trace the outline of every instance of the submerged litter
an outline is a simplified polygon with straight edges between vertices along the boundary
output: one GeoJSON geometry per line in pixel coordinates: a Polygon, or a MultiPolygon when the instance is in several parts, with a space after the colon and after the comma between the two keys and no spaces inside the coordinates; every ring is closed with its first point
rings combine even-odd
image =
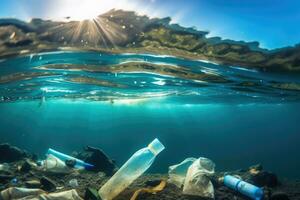
{"type": "Polygon", "coordinates": [[[0,193],[0,199],[3,200],[36,200],[40,199],[47,200],[82,200],[82,199],[75,190],[72,190],[55,193],[47,193],[44,191],[40,189],[31,189],[23,188],[13,187],[5,190],[0,193]]]}
{"type": "Polygon", "coordinates": [[[69,182],[69,186],[73,188],[75,188],[79,186],[78,181],[77,179],[71,179],[69,182]]]}
{"type": "Polygon", "coordinates": [[[155,159],[158,154],[165,148],[161,142],[157,139],[154,139],[148,146],[139,150],[131,156],[127,162],[104,184],[98,192],[100,197],[104,200],[111,200],[119,194],[126,188],[135,180],[140,176],[151,166],[155,159]]]}
{"type": "Polygon", "coordinates": [[[74,169],[69,167],[63,161],[54,156],[50,154],[51,155],[48,155],[46,159],[40,162],[41,168],[44,171],[55,173],[69,173],[74,169]]]}
{"type": "Polygon", "coordinates": [[[57,151],[50,148],[49,147],[47,154],[48,155],[52,155],[65,162],[69,161],[72,160],[70,161],[75,161],[75,163],[74,167],[77,168],[84,168],[88,170],[92,169],[93,167],[94,169],[94,165],[92,165],[81,160],[68,155],[62,153],[57,151]]]}
{"type": "Polygon", "coordinates": [[[178,164],[170,166],[169,169],[169,173],[168,171],[169,177],[168,182],[169,182],[175,185],[180,188],[183,186],[184,182],[188,169],[196,159],[197,158],[186,158],[185,160],[178,164]]]}
{"type": "Polygon", "coordinates": [[[214,174],[215,164],[211,160],[206,158],[200,157],[199,159],[193,158],[188,158],[179,164],[175,165],[169,167],[169,182],[174,184],[181,189],[183,186],[183,194],[198,196],[212,198],[214,198],[214,189],[212,184],[210,180],[210,176],[214,174]]]}
{"type": "Polygon", "coordinates": [[[44,190],[38,189],[30,189],[24,188],[13,187],[6,189],[1,192],[0,195],[0,199],[7,200],[17,199],[21,199],[30,196],[37,196],[46,192],[42,191],[44,190]]]}
{"type": "Polygon", "coordinates": [[[10,170],[10,167],[8,163],[2,163],[4,164],[0,164],[0,171],[7,172],[11,171],[10,170]]]}
{"type": "MultiPolygon", "coordinates": [[[[42,166],[38,166],[31,157],[22,157],[15,162],[9,163],[5,158],[0,165],[0,188],[5,190],[0,192],[0,200],[36,200],[40,199],[47,200],[82,200],[81,196],[86,200],[110,200],[114,199],[134,181],[146,171],[154,161],[155,158],[165,147],[156,139],[146,147],[133,154],[130,158],[112,178],[98,191],[94,187],[103,182],[108,175],[105,175],[106,172],[113,174],[116,168],[113,161],[108,158],[101,150],[90,147],[82,153],[78,153],[75,158],[56,152],[57,157],[51,153],[47,153],[47,159],[41,162],[42,166]],[[82,164],[77,165],[77,157],[85,161],[83,162],[95,164],[95,168],[90,172],[67,174],[59,174],[75,172],[86,169],[82,164]],[[74,189],[78,189],[79,195],[74,189]],[[61,192],[56,191],[68,190],[61,192]]],[[[297,196],[299,188],[295,187],[291,193],[284,193],[278,182],[276,175],[270,172],[264,171],[261,165],[255,165],[246,170],[230,172],[240,175],[242,178],[238,178],[228,175],[224,177],[224,173],[220,173],[214,174],[215,165],[211,160],[201,157],[199,158],[188,158],[178,164],[169,167],[169,177],[168,182],[177,186],[181,191],[174,187],[166,187],[167,183],[159,176],[160,185],[157,179],[149,184],[147,176],[141,181],[149,187],[142,188],[139,180],[124,194],[128,200],[127,192],[135,191],[132,195],[130,200],[142,199],[146,196],[150,199],[172,199],[181,198],[182,194],[198,196],[211,199],[215,198],[214,191],[216,189],[217,199],[236,199],[236,193],[229,190],[230,189],[245,195],[237,198],[245,199],[261,200],[265,198],[270,200],[281,199],[289,200],[289,195],[293,195],[297,196]],[[217,186],[214,190],[211,179],[217,186]],[[251,185],[241,179],[251,182],[251,185]],[[262,187],[266,187],[265,192],[262,187]],[[158,193],[158,195],[148,195],[158,193]],[[229,189],[225,189],[225,185],[229,189]]],[[[195,197],[185,196],[189,199],[195,197]]],[[[120,199],[124,199],[123,193],[122,195],[120,199]]],[[[150,180],[155,177],[151,175],[150,180]]]]}
{"type": "Polygon", "coordinates": [[[194,195],[203,197],[214,198],[214,188],[210,180],[210,176],[214,174],[215,164],[210,160],[206,158],[201,157],[193,162],[193,164],[189,167],[185,180],[183,188],[183,194],[194,195]]]}
{"type": "Polygon", "coordinates": [[[248,197],[249,197],[254,200],[259,200],[263,199],[264,193],[262,189],[244,181],[243,181],[240,179],[230,175],[226,175],[224,178],[224,185],[248,197]]]}
{"type": "Polygon", "coordinates": [[[50,148],[49,148],[47,152],[47,158],[39,163],[41,167],[41,169],[48,172],[59,173],[68,173],[73,172],[74,168],[79,170],[84,169],[93,169],[94,165],[92,165],[83,161],[68,155],[61,153],[50,148]]]}
{"type": "Polygon", "coordinates": [[[132,200],[136,200],[140,193],[144,193],[142,192],[147,193],[156,194],[158,192],[162,191],[166,186],[167,182],[164,180],[162,180],[159,185],[156,186],[152,188],[143,188],[136,191],[135,192],[131,198],[129,199],[132,200]]]}

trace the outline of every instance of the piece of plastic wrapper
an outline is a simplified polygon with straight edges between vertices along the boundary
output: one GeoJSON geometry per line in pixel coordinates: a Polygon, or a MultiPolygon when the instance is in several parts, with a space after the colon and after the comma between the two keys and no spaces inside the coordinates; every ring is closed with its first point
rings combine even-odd
{"type": "Polygon", "coordinates": [[[78,181],[77,179],[71,179],[69,182],[69,186],[73,188],[75,188],[79,186],[78,181]]]}
{"type": "Polygon", "coordinates": [[[162,180],[159,185],[156,186],[152,188],[144,188],[136,190],[133,195],[130,199],[130,200],[134,200],[138,199],[138,196],[142,193],[148,193],[155,194],[162,191],[166,186],[166,184],[167,184],[165,180],[162,180]]]}
{"type": "Polygon", "coordinates": [[[34,189],[22,188],[16,187],[12,187],[7,189],[6,189],[1,192],[0,195],[1,196],[0,199],[3,200],[16,200],[21,199],[23,200],[33,198],[41,194],[45,193],[46,192],[40,189],[34,189]]]}
{"type": "Polygon", "coordinates": [[[214,198],[214,189],[212,184],[210,180],[210,176],[214,174],[214,172],[215,164],[210,160],[209,159],[200,157],[200,158],[193,162],[193,164],[189,167],[184,183],[183,190],[183,194],[192,195],[210,198],[214,198]]]}
{"type": "Polygon", "coordinates": [[[76,190],[73,189],[71,190],[55,193],[45,194],[39,195],[41,196],[37,199],[31,199],[34,200],[40,200],[44,199],[49,200],[83,200],[78,194],[76,191],[76,190]]]}
{"type": "Polygon", "coordinates": [[[180,188],[183,186],[186,175],[189,168],[193,163],[193,162],[198,159],[190,157],[192,158],[186,158],[185,160],[178,164],[170,166],[169,168],[169,172],[168,173],[169,177],[168,182],[173,184],[180,188]]]}
{"type": "Polygon", "coordinates": [[[8,163],[2,163],[4,164],[0,164],[0,171],[5,171],[6,172],[10,171],[10,167],[8,163]]]}
{"type": "Polygon", "coordinates": [[[21,188],[13,187],[5,190],[1,192],[1,196],[0,199],[3,200],[83,200],[74,189],[72,190],[65,191],[56,193],[49,193],[49,194],[44,191],[40,189],[33,189],[21,188]]]}

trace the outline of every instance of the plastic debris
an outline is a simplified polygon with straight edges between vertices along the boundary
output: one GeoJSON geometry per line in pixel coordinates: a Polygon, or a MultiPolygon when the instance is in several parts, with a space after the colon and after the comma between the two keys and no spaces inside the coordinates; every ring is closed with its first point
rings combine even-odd
{"type": "MultiPolygon", "coordinates": [[[[65,191],[57,193],[44,194],[40,195],[41,197],[41,199],[52,200],[83,200],[78,194],[76,190],[72,189],[73,190],[65,191]]],[[[32,200],[34,200],[33,198],[32,200]]]]}
{"type": "Polygon", "coordinates": [[[71,179],[69,182],[69,186],[73,188],[75,188],[79,186],[77,179],[71,179]]]}
{"type": "Polygon", "coordinates": [[[25,184],[26,188],[40,188],[41,186],[41,184],[39,180],[35,179],[31,180],[25,181],[25,184]]]}
{"type": "Polygon", "coordinates": [[[49,154],[46,159],[40,162],[41,168],[44,171],[55,173],[70,173],[72,170],[72,168],[67,167],[65,163],[66,162],[64,162],[56,157],[50,154],[49,154]]]}
{"type": "Polygon", "coordinates": [[[72,190],[55,193],[49,193],[49,194],[44,191],[40,189],[33,189],[21,188],[13,187],[5,190],[0,193],[0,199],[3,200],[35,200],[39,199],[48,200],[82,200],[82,199],[74,189],[72,190]]]}
{"type": "Polygon", "coordinates": [[[192,164],[195,160],[198,160],[195,158],[186,158],[185,160],[178,164],[170,166],[169,169],[169,173],[168,171],[169,177],[168,182],[173,184],[180,188],[183,186],[184,182],[188,169],[192,164]]]}
{"type": "Polygon", "coordinates": [[[73,167],[78,168],[83,168],[88,169],[88,170],[93,168],[95,166],[93,165],[92,165],[81,160],[68,155],[62,153],[57,151],[50,148],[49,148],[47,152],[47,155],[52,155],[65,162],[69,160],[75,160],[76,162],[75,166],[73,167]]]}
{"type": "Polygon", "coordinates": [[[8,163],[2,163],[4,164],[0,164],[0,171],[9,172],[10,171],[10,167],[8,163]]]}
{"type": "Polygon", "coordinates": [[[1,192],[0,195],[0,199],[5,200],[13,200],[21,199],[25,197],[32,196],[36,196],[45,193],[43,190],[39,189],[30,189],[24,188],[13,187],[6,189],[1,192]]]}
{"type": "Polygon", "coordinates": [[[12,184],[14,185],[18,183],[18,179],[17,178],[13,178],[11,181],[11,185],[12,184]]]}
{"type": "Polygon", "coordinates": [[[263,199],[264,195],[264,193],[262,189],[258,187],[244,181],[243,181],[240,179],[230,175],[226,175],[224,178],[224,185],[250,198],[255,200],[259,200],[263,199]]]}
{"type": "Polygon", "coordinates": [[[90,164],[78,159],[59,152],[49,148],[47,152],[47,156],[46,160],[40,162],[39,165],[41,165],[42,170],[55,173],[68,173],[72,172],[73,168],[80,169],[92,169],[94,166],[90,164]]]}
{"type": "Polygon", "coordinates": [[[136,179],[140,176],[151,166],[154,161],[156,156],[165,148],[159,140],[155,138],[148,146],[140,150],[133,154],[125,164],[114,174],[112,178],[107,181],[98,191],[100,197],[104,200],[110,200],[114,198],[132,183],[136,179]]]}
{"type": "Polygon", "coordinates": [[[143,188],[136,191],[135,192],[131,198],[129,199],[132,200],[136,200],[140,193],[147,193],[156,194],[156,193],[161,191],[165,188],[167,183],[166,182],[165,180],[162,180],[159,185],[156,186],[152,188],[143,188]]]}
{"type": "Polygon", "coordinates": [[[214,198],[214,188],[210,180],[210,176],[214,174],[214,171],[215,165],[211,160],[206,158],[200,157],[199,159],[195,160],[191,166],[189,167],[185,180],[183,188],[183,193],[185,194],[199,196],[203,197],[214,198]]]}
{"type": "Polygon", "coordinates": [[[183,188],[183,193],[185,194],[198,196],[205,197],[214,198],[214,189],[212,184],[210,180],[210,176],[214,173],[215,164],[209,159],[201,157],[198,159],[190,157],[186,159],[180,163],[169,167],[169,177],[168,182],[173,184],[180,188],[183,188]]]}

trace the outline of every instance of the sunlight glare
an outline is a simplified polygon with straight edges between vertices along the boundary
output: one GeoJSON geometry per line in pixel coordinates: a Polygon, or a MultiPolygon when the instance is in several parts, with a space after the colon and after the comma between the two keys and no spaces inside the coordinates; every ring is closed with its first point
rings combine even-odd
{"type": "Polygon", "coordinates": [[[72,2],[68,2],[70,1],[68,0],[64,2],[68,5],[62,7],[65,7],[66,9],[65,11],[68,16],[69,17],[73,20],[77,20],[81,21],[83,20],[90,19],[90,20],[95,18],[100,14],[104,13],[111,9],[113,6],[113,1],[93,0],[83,0],[85,1],[79,0],[72,0],[72,2]]]}
{"type": "Polygon", "coordinates": [[[80,21],[85,20],[91,20],[97,18],[97,16],[106,12],[114,8],[119,9],[123,9],[125,10],[132,9],[137,6],[130,3],[126,0],[64,0],[60,1],[60,5],[57,7],[60,9],[53,10],[53,16],[56,16],[56,18],[64,18],[70,20],[80,21]]]}

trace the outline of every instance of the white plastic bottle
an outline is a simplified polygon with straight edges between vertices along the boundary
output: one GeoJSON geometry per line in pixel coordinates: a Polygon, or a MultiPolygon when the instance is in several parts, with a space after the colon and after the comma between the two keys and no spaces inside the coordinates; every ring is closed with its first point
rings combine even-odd
{"type": "Polygon", "coordinates": [[[136,179],[140,176],[151,166],[154,161],[155,157],[165,148],[158,139],[154,139],[146,148],[141,149],[132,155],[128,161],[105,183],[98,192],[100,197],[104,200],[111,200],[114,198],[132,183],[136,179]]]}

